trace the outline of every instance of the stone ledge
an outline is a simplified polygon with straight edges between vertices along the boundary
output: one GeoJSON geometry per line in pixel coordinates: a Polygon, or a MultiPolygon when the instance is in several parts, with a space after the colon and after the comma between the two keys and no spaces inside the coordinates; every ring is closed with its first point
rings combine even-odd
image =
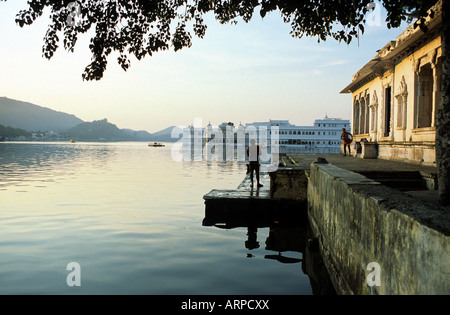
{"type": "Polygon", "coordinates": [[[308,190],[308,214],[310,223],[319,242],[320,249],[337,291],[341,294],[450,294],[450,285],[447,280],[450,273],[450,217],[447,209],[435,204],[419,200],[401,192],[379,184],[375,184],[362,180],[360,176],[354,177],[351,171],[341,170],[336,166],[328,164],[318,164],[312,163],[308,190]],[[377,262],[381,268],[381,286],[367,286],[366,279],[368,275],[367,266],[369,262],[377,262]],[[346,182],[344,178],[354,178],[346,182]]]}

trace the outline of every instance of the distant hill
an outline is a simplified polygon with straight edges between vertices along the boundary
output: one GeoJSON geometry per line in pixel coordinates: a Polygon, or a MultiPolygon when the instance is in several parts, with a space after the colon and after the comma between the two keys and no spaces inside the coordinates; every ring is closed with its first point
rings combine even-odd
{"type": "Polygon", "coordinates": [[[32,135],[31,133],[25,130],[17,128],[10,127],[8,126],[4,126],[0,124],[0,139],[6,138],[10,138],[21,137],[21,136],[26,137],[31,137],[32,135]]]}
{"type": "Polygon", "coordinates": [[[135,131],[128,129],[120,129],[114,124],[108,122],[106,118],[98,121],[88,122],[84,122],[76,126],[71,128],[65,133],[67,137],[75,140],[88,141],[147,141],[151,139],[151,134],[145,131],[135,131]]]}
{"type": "Polygon", "coordinates": [[[76,116],[56,111],[26,102],[14,100],[4,97],[0,97],[0,124],[11,127],[23,129],[27,131],[46,131],[50,130],[57,131],[63,131],[84,122],[76,116]]]}
{"type": "Polygon", "coordinates": [[[28,138],[31,137],[25,132],[49,131],[51,130],[58,133],[58,137],[62,138],[86,141],[145,141],[174,142],[180,140],[182,135],[177,138],[172,138],[171,134],[174,126],[172,126],[152,134],[145,131],[136,131],[129,129],[120,129],[115,125],[109,122],[105,119],[91,122],[85,122],[73,115],[53,110],[26,102],[11,99],[4,97],[0,97],[0,125],[3,125],[0,131],[4,134],[2,136],[16,137],[18,133],[28,138]]]}
{"type": "Polygon", "coordinates": [[[137,131],[129,129],[121,129],[123,133],[129,137],[130,138],[135,139],[132,141],[148,141],[152,139],[152,134],[151,134],[146,131],[137,131]]]}
{"type": "Polygon", "coordinates": [[[182,138],[182,137],[181,133],[178,138],[172,138],[172,131],[175,126],[172,126],[151,134],[150,140],[152,141],[163,142],[175,142],[182,138]]]}

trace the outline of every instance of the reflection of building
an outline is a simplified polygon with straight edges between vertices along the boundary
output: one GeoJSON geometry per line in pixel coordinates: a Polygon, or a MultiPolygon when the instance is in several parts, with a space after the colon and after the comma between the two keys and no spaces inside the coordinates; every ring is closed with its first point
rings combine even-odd
{"type": "Polygon", "coordinates": [[[205,129],[200,126],[194,126],[190,125],[182,129],[183,138],[182,136],[183,154],[185,160],[203,160],[203,147],[205,144],[205,129]]]}
{"type": "Polygon", "coordinates": [[[442,19],[439,4],[432,9],[436,12],[433,19],[428,20],[428,32],[425,33],[412,25],[393,41],[389,42],[379,51],[375,57],[353,76],[353,81],[340,93],[352,93],[352,125],[357,151],[355,153],[367,158],[391,158],[431,165],[435,163],[435,116],[437,107],[440,103],[441,70],[441,43],[440,30],[442,19]],[[369,142],[359,142],[365,137],[369,142]]]}

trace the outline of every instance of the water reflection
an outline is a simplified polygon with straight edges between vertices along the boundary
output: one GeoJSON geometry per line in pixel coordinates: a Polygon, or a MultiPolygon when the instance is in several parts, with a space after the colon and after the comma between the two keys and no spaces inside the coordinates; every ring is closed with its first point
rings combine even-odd
{"type": "MultiPolygon", "coordinates": [[[[271,257],[261,259],[258,250],[263,250],[267,225],[249,224],[242,230],[225,231],[213,228],[207,230],[198,223],[203,217],[202,195],[212,187],[225,188],[240,182],[245,174],[245,165],[237,161],[218,162],[200,161],[172,161],[171,156],[171,145],[161,148],[148,147],[146,143],[8,143],[0,143],[0,186],[0,224],[0,294],[193,294],[311,294],[311,287],[297,263],[271,268],[278,262],[271,257]],[[66,265],[72,261],[80,263],[82,270],[82,286],[75,291],[66,285],[66,265]],[[245,234],[247,226],[252,226],[249,248],[260,242],[260,249],[245,249],[245,240],[250,239],[245,234]],[[246,252],[257,256],[249,259],[245,258],[246,252]],[[298,284],[296,275],[303,280],[298,284]],[[234,241],[243,242],[236,247],[234,241]]],[[[284,251],[280,255],[291,258],[301,253],[284,251]]],[[[273,251],[266,254],[278,256],[281,252],[273,251]]]]}
{"type": "Polygon", "coordinates": [[[217,228],[224,229],[247,228],[247,238],[244,242],[244,247],[250,251],[246,256],[253,259],[254,255],[250,252],[261,247],[260,241],[258,239],[258,232],[264,229],[268,229],[269,233],[265,241],[265,250],[273,253],[264,255],[265,259],[284,264],[301,264],[301,271],[309,277],[313,294],[318,295],[335,295],[336,293],[329,276],[319,251],[315,244],[315,239],[306,216],[297,214],[301,211],[306,211],[306,209],[296,209],[300,211],[288,212],[292,215],[285,215],[274,220],[273,218],[266,215],[259,215],[252,211],[250,215],[236,212],[232,215],[228,214],[225,220],[223,215],[217,212],[215,216],[213,211],[208,211],[203,221],[203,226],[213,226],[217,228]],[[295,257],[296,252],[300,254],[301,258],[295,257]]]}
{"type": "Polygon", "coordinates": [[[65,178],[75,175],[78,170],[86,165],[90,165],[95,168],[100,169],[104,168],[112,157],[116,149],[112,146],[107,147],[103,144],[92,143],[88,144],[57,143],[23,142],[15,143],[11,141],[0,146],[0,189],[5,189],[9,186],[14,186],[18,187],[23,186],[46,187],[46,183],[53,183],[65,178]]]}

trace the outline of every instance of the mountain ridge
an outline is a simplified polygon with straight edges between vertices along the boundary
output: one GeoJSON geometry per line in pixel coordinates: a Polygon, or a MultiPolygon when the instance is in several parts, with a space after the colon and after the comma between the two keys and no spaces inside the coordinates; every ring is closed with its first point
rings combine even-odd
{"type": "MultiPolygon", "coordinates": [[[[153,134],[143,130],[136,131],[131,129],[120,129],[115,125],[109,122],[106,118],[90,122],[86,122],[82,120],[74,115],[54,110],[28,102],[16,100],[5,97],[0,97],[0,125],[7,127],[11,127],[9,130],[16,128],[27,132],[46,131],[54,131],[69,139],[74,138],[78,140],[97,141],[149,141],[172,142],[178,141],[180,138],[171,138],[171,132],[174,126],[168,127],[153,134]]],[[[7,137],[13,135],[2,134],[7,137]]],[[[3,133],[8,129],[4,128],[3,133]]]]}
{"type": "Polygon", "coordinates": [[[84,121],[74,115],[68,114],[38,105],[23,101],[16,100],[5,97],[0,97],[0,124],[11,127],[23,129],[29,132],[43,130],[63,131],[72,127],[84,121]]]}

